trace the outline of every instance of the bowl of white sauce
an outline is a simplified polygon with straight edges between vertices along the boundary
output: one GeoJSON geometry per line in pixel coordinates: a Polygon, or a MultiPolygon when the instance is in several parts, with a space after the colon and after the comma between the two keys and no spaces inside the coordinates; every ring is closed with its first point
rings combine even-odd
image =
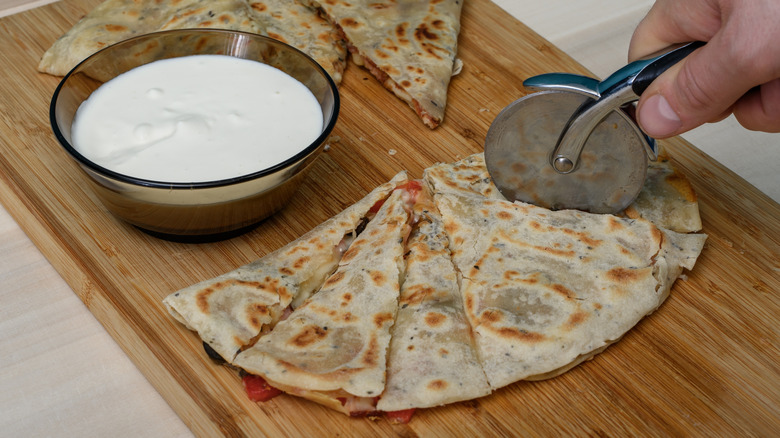
{"type": "Polygon", "coordinates": [[[173,240],[196,241],[218,240],[243,233],[286,205],[323,147],[338,118],[339,98],[337,87],[324,69],[304,53],[282,42],[255,34],[213,29],[191,29],[159,32],[136,37],[107,47],[86,59],[65,76],[53,95],[50,110],[51,127],[60,144],[82,169],[99,200],[113,215],[155,236],[173,240]]]}

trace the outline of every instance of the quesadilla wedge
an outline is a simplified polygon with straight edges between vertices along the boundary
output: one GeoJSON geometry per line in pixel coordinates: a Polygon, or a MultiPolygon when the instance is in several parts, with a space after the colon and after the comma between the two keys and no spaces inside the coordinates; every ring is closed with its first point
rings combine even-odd
{"type": "Polygon", "coordinates": [[[167,18],[156,30],[165,30],[199,28],[214,28],[244,31],[254,33],[261,33],[264,29],[251,17],[252,11],[248,4],[245,0],[188,0],[179,4],[179,8],[172,13],[167,18]]]}
{"type": "Polygon", "coordinates": [[[436,193],[454,193],[464,195],[475,195],[493,199],[505,199],[492,181],[486,166],[483,153],[477,153],[451,163],[437,163],[423,170],[423,181],[436,193]]]}
{"type": "Polygon", "coordinates": [[[282,41],[308,54],[330,74],[336,84],[340,83],[346,62],[346,49],[335,27],[321,17],[314,11],[293,0],[106,0],[91,11],[55,42],[43,55],[38,66],[38,71],[62,77],[80,62],[99,50],[110,45],[132,37],[157,31],[190,28],[208,28],[234,30],[260,34],[282,41]]]}
{"type": "Polygon", "coordinates": [[[552,377],[591,357],[616,341],[646,315],[655,310],[668,295],[672,284],[683,268],[691,269],[703,247],[706,235],[683,235],[661,230],[648,221],[626,219],[571,210],[551,211],[528,204],[445,193],[435,195],[435,202],[443,217],[454,261],[461,274],[461,288],[467,315],[475,334],[478,353],[490,385],[495,389],[517,381],[552,377]]]}
{"type": "Polygon", "coordinates": [[[290,307],[295,308],[321,286],[324,281],[336,268],[342,256],[359,231],[373,213],[372,209],[386,198],[396,186],[407,181],[406,172],[401,172],[390,181],[378,187],[359,201],[313,229],[298,239],[258,260],[227,273],[180,290],[167,296],[163,302],[172,316],[191,330],[196,331],[204,342],[228,362],[232,362],[238,352],[252,343],[261,333],[270,329],[290,307]]]}
{"type": "Polygon", "coordinates": [[[622,213],[631,218],[645,218],[660,227],[681,233],[697,232],[701,230],[702,226],[696,194],[687,178],[673,166],[667,153],[661,148],[657,160],[649,163],[646,179],[643,187],[635,201],[622,213]]]}
{"type": "Polygon", "coordinates": [[[367,68],[384,86],[409,105],[429,128],[436,128],[444,118],[448,87],[456,67],[457,41],[460,28],[460,17],[463,0],[397,0],[391,1],[357,0],[348,2],[304,0],[310,6],[321,9],[331,22],[340,29],[343,34],[354,62],[367,68]]]}
{"type": "Polygon", "coordinates": [[[442,220],[427,190],[422,190],[414,209],[417,222],[408,240],[405,277],[401,290],[401,295],[388,355],[387,384],[377,404],[378,410],[390,413],[412,409],[432,407],[485,396],[491,392],[477,356],[469,324],[464,312],[456,271],[453,265],[448,247],[448,240],[442,220]]]}
{"type": "MultiPolygon", "coordinates": [[[[672,165],[668,155],[661,149],[657,161],[649,163],[646,181],[636,200],[620,215],[635,219],[641,217],[653,222],[657,227],[681,233],[697,232],[701,230],[701,221],[696,195],[688,179],[672,165]]],[[[477,153],[452,163],[438,163],[424,170],[423,180],[435,191],[485,197],[491,199],[505,199],[492,181],[486,167],[483,153],[477,153]]]]}
{"type": "Polygon", "coordinates": [[[409,231],[410,208],[414,201],[414,192],[400,187],[392,194],[343,256],[335,273],[326,280],[321,289],[252,347],[240,353],[233,363],[251,374],[260,376],[272,386],[290,394],[309,399],[349,415],[365,414],[375,410],[376,399],[385,388],[386,354],[390,339],[390,328],[394,323],[404,268],[403,258],[404,242],[409,231]]]}
{"type": "Polygon", "coordinates": [[[341,83],[346,64],[347,55],[346,46],[338,31],[330,22],[323,18],[315,11],[294,0],[249,0],[248,3],[252,11],[254,18],[263,29],[262,34],[293,46],[306,53],[326,70],[337,85],[341,83]]]}

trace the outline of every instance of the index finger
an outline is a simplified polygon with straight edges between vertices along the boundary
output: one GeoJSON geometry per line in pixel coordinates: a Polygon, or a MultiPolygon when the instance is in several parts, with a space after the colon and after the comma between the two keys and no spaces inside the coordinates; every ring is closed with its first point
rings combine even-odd
{"type": "Polygon", "coordinates": [[[628,61],[631,62],[653,53],[660,51],[674,44],[695,41],[708,41],[715,35],[722,25],[721,15],[722,11],[709,0],[686,1],[672,0],[658,0],[651,8],[643,20],[639,23],[631,39],[629,47],[628,61]]]}

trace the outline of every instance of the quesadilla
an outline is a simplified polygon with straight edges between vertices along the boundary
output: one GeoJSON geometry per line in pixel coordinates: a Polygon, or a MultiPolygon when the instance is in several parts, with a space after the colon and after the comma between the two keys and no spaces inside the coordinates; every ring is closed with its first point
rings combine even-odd
{"type": "Polygon", "coordinates": [[[571,210],[551,211],[528,204],[437,192],[435,202],[444,220],[455,264],[460,272],[466,313],[475,335],[478,352],[485,373],[492,388],[499,388],[517,381],[553,377],[591,357],[616,341],[646,315],[653,311],[662,303],[682,268],[691,269],[703,246],[706,235],[677,236],[674,232],[660,230],[647,220],[626,219],[571,210]]]}
{"type": "Polygon", "coordinates": [[[62,77],[84,59],[103,48],[131,37],[158,31],[189,28],[210,28],[242,31],[269,36],[297,48],[312,57],[330,74],[336,84],[340,83],[346,62],[346,48],[336,29],[314,11],[293,0],[106,0],[91,11],[55,42],[44,54],[38,66],[38,71],[62,77]]]}
{"type": "Polygon", "coordinates": [[[401,172],[390,181],[378,187],[359,201],[313,229],[298,239],[258,260],[222,275],[196,284],[171,294],[164,299],[164,303],[171,315],[191,330],[196,331],[204,342],[230,364],[241,349],[251,345],[260,334],[271,329],[290,307],[295,308],[321,286],[324,281],[336,268],[344,253],[374,212],[373,208],[384,200],[396,186],[407,181],[406,172],[401,172]]]}
{"type": "MultiPolygon", "coordinates": [[[[350,416],[385,413],[390,421],[407,422],[416,408],[425,408],[477,398],[517,381],[552,378],[603,351],[664,302],[683,269],[692,269],[703,248],[707,235],[672,231],[643,219],[568,210],[555,211],[503,199],[489,178],[482,154],[475,154],[454,163],[434,165],[424,170],[423,183],[408,180],[403,172],[355,205],[285,248],[245,267],[166,297],[171,314],[194,330],[242,372],[249,398],[265,402],[282,391],[316,402],[350,416]]],[[[662,186],[683,187],[667,159],[655,166],[662,186]]],[[[654,189],[659,201],[641,214],[646,217],[682,194],[654,189]]]]}
{"type": "Polygon", "coordinates": [[[417,222],[409,238],[407,249],[405,278],[401,288],[401,296],[387,360],[387,385],[377,404],[377,409],[389,413],[418,408],[426,408],[481,397],[491,392],[477,356],[469,324],[465,315],[459,289],[457,275],[451,259],[443,223],[430,195],[425,189],[420,195],[414,209],[417,222]]]}
{"type": "Polygon", "coordinates": [[[233,363],[252,374],[261,376],[272,386],[288,393],[309,399],[350,415],[357,415],[375,410],[376,398],[383,392],[385,385],[386,354],[390,339],[390,328],[394,323],[404,268],[403,257],[404,243],[409,231],[410,208],[414,201],[414,191],[401,188],[395,190],[343,256],[335,273],[326,280],[321,289],[253,346],[239,354],[233,363]]]}
{"type": "Polygon", "coordinates": [[[460,28],[460,17],[463,0],[401,0],[389,1],[359,0],[347,2],[304,0],[310,5],[321,9],[331,22],[342,31],[351,55],[356,64],[364,66],[388,89],[410,106],[429,128],[436,128],[444,118],[448,86],[456,68],[457,41],[460,28]]]}

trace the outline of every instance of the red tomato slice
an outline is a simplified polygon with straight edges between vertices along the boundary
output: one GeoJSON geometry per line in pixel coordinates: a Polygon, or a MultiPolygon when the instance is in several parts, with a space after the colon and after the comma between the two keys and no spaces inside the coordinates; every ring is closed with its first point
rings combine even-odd
{"type": "Polygon", "coordinates": [[[257,402],[263,401],[261,402],[267,401],[280,394],[282,391],[269,385],[262,377],[250,374],[247,374],[241,379],[250,400],[257,402]]]}
{"type": "Polygon", "coordinates": [[[412,409],[401,410],[397,411],[386,412],[387,418],[392,422],[398,424],[407,424],[411,419],[416,409],[412,407],[412,409]]]}

